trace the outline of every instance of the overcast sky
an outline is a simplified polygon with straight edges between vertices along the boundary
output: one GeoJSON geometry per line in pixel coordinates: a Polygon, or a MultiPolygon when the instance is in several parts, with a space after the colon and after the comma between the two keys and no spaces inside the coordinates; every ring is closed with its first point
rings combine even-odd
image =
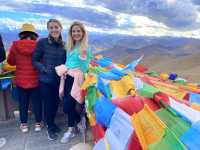
{"type": "Polygon", "coordinates": [[[51,18],[56,18],[60,20],[64,26],[64,30],[67,30],[70,24],[75,20],[81,20],[86,26],[88,31],[92,32],[115,33],[141,36],[172,36],[189,37],[200,38],[200,0],[0,0],[1,3],[0,8],[0,32],[7,30],[13,31],[20,28],[22,23],[33,23],[37,29],[46,30],[46,21],[51,18]]]}

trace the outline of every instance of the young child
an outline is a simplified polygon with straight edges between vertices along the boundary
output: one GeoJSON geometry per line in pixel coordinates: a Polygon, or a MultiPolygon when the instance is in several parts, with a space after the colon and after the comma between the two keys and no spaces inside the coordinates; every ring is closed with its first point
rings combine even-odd
{"type": "Polygon", "coordinates": [[[61,143],[66,143],[71,138],[75,136],[75,128],[80,121],[80,112],[77,112],[76,107],[78,104],[79,106],[83,104],[83,100],[80,95],[80,87],[84,79],[84,73],[87,71],[91,57],[91,51],[89,47],[88,46],[88,37],[85,28],[82,23],[78,22],[74,22],[70,27],[68,36],[67,47],[67,56],[65,65],[63,65],[56,67],[56,71],[59,76],[61,76],[61,79],[59,93],[60,97],[64,97],[64,111],[68,116],[68,130],[64,135],[61,140],[61,143]]]}
{"type": "Polygon", "coordinates": [[[36,41],[38,37],[38,35],[35,31],[34,25],[30,24],[23,24],[22,26],[22,30],[19,34],[19,36],[20,40],[14,41],[10,49],[7,61],[9,65],[16,65],[16,81],[17,91],[19,95],[19,103],[20,119],[21,123],[20,128],[23,133],[28,132],[29,128],[27,123],[28,117],[28,113],[29,103],[31,99],[33,105],[33,109],[35,116],[36,123],[35,124],[35,131],[41,131],[42,125],[41,123],[42,119],[42,105],[41,100],[39,94],[38,74],[37,70],[33,67],[32,62],[32,55],[34,51],[36,45],[36,41]]]}

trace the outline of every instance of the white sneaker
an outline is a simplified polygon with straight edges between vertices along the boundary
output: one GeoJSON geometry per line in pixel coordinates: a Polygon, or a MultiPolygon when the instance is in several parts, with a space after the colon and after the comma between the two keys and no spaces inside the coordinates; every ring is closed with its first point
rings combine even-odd
{"type": "Polygon", "coordinates": [[[29,130],[28,125],[26,124],[22,124],[21,123],[20,128],[23,133],[27,133],[29,130]]]}
{"type": "Polygon", "coordinates": [[[63,134],[65,135],[62,137],[60,142],[63,143],[67,143],[68,141],[74,137],[75,137],[76,134],[75,133],[74,127],[72,130],[67,129],[69,130],[63,134]]]}
{"type": "Polygon", "coordinates": [[[35,132],[40,132],[42,130],[43,126],[41,123],[36,123],[35,126],[35,130],[34,128],[35,132]]]}

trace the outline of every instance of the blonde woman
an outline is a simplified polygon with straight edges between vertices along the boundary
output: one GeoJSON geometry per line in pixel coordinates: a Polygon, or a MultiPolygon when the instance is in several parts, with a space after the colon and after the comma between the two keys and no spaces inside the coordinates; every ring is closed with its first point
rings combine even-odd
{"type": "MultiPolygon", "coordinates": [[[[70,27],[68,35],[68,40],[66,44],[67,53],[67,57],[65,65],[66,69],[63,73],[60,74],[60,77],[62,74],[59,93],[61,98],[62,97],[64,96],[64,111],[68,116],[68,131],[64,133],[64,135],[61,140],[61,143],[65,143],[69,141],[69,139],[70,139],[75,136],[75,128],[80,121],[80,113],[78,113],[75,109],[77,105],[82,106],[83,101],[80,96],[80,86],[83,81],[84,77],[84,73],[87,72],[91,56],[91,51],[89,47],[88,46],[88,38],[87,33],[83,24],[79,22],[74,22],[70,27]]],[[[57,68],[57,72],[59,75],[59,68],[58,70],[57,68]]]]}

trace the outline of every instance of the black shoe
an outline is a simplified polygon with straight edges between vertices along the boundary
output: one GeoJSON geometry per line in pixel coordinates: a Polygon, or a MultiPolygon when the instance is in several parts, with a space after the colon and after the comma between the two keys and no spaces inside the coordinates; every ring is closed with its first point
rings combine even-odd
{"type": "Polygon", "coordinates": [[[52,129],[47,129],[47,134],[48,138],[50,141],[57,140],[58,136],[52,129]]]}
{"type": "Polygon", "coordinates": [[[62,130],[56,125],[54,125],[52,129],[55,133],[61,133],[62,130]]]}

